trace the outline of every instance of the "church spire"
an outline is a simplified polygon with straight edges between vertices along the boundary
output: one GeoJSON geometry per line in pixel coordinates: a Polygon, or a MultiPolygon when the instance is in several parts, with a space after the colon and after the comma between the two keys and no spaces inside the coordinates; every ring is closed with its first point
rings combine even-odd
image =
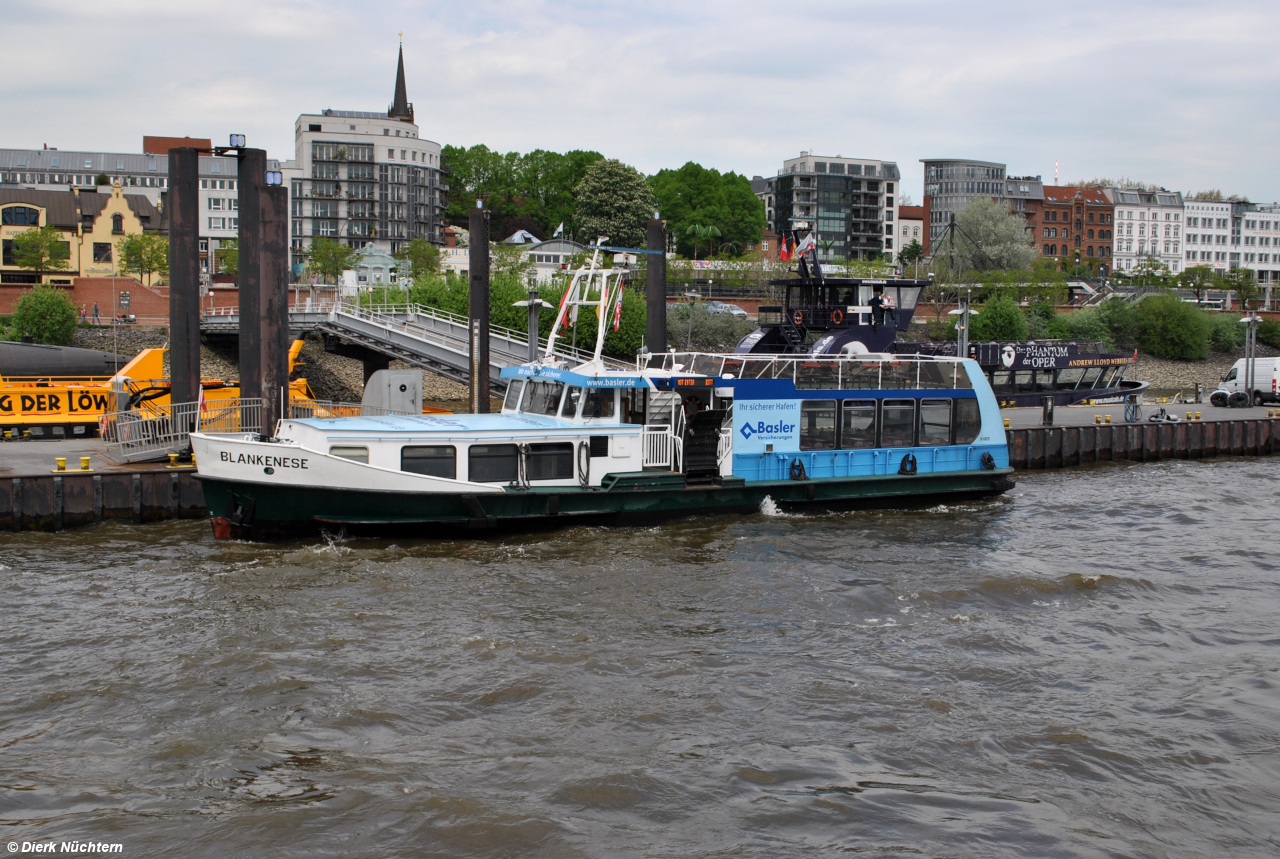
{"type": "Polygon", "coordinates": [[[403,46],[401,42],[399,54],[394,101],[388,112],[388,117],[414,123],[414,114],[412,104],[408,102],[403,59],[403,46]]]}

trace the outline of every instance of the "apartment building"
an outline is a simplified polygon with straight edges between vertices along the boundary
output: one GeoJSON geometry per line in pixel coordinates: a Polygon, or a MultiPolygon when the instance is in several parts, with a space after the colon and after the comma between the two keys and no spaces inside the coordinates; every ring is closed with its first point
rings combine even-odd
{"type": "Polygon", "coordinates": [[[803,150],[797,158],[785,160],[777,175],[766,179],[754,177],[753,188],[765,204],[767,227],[782,236],[792,229],[813,230],[818,241],[818,260],[870,259],[882,253],[897,254],[895,230],[900,174],[897,163],[871,159],[820,156],[803,150]]]}
{"type": "Polygon", "coordinates": [[[1060,262],[1087,264],[1103,273],[1110,270],[1113,254],[1114,206],[1102,189],[1065,186],[1044,186],[1043,200],[1029,204],[1026,214],[1029,232],[1040,256],[1060,262]]]}
{"type": "Polygon", "coordinates": [[[1184,200],[1185,269],[1195,266],[1207,266],[1220,273],[1228,270],[1232,217],[1232,204],[1228,202],[1217,202],[1193,200],[1184,200]]]}
{"type": "Polygon", "coordinates": [[[295,122],[295,159],[282,168],[291,191],[291,242],[294,265],[300,265],[313,238],[326,237],[359,249],[371,244],[391,255],[416,237],[443,244],[446,173],[438,143],[421,138],[407,94],[401,48],[393,103],[386,112],[332,110],[300,115],[295,122]]]}
{"type": "Polygon", "coordinates": [[[1003,163],[958,159],[921,159],[924,166],[924,200],[925,218],[928,228],[927,239],[924,243],[926,252],[947,228],[953,216],[963,209],[969,201],[977,197],[987,197],[1019,214],[1035,213],[1037,204],[1043,201],[1044,187],[1040,176],[1009,177],[1003,163]]]}
{"type": "Polygon", "coordinates": [[[1230,266],[1244,268],[1254,272],[1256,281],[1266,284],[1280,283],[1280,205],[1260,206],[1248,203],[1231,203],[1232,214],[1231,245],[1228,262],[1230,266]]]}
{"type": "Polygon", "coordinates": [[[1172,192],[1162,189],[1151,191],[1141,188],[1112,188],[1103,189],[1108,199],[1115,206],[1114,272],[1131,271],[1148,259],[1154,259],[1165,265],[1170,272],[1176,273],[1184,269],[1182,229],[1184,225],[1184,202],[1180,192],[1172,192]]]}

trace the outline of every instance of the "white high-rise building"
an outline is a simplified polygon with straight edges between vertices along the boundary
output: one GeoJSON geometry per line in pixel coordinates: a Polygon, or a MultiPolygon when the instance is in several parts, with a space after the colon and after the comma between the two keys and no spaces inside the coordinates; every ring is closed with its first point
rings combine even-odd
{"type": "Polygon", "coordinates": [[[332,110],[299,116],[295,124],[296,160],[286,163],[282,169],[291,191],[291,242],[294,265],[301,264],[313,238],[326,237],[359,249],[371,244],[391,255],[416,237],[443,243],[445,196],[440,144],[420,138],[411,103],[407,101],[402,48],[393,103],[387,112],[332,110]]]}
{"type": "Polygon", "coordinates": [[[1164,264],[1170,272],[1177,273],[1184,269],[1183,250],[1184,205],[1181,193],[1163,190],[1149,191],[1138,188],[1113,188],[1103,189],[1115,208],[1114,218],[1115,230],[1113,240],[1115,272],[1133,271],[1146,259],[1154,259],[1164,264]]]}

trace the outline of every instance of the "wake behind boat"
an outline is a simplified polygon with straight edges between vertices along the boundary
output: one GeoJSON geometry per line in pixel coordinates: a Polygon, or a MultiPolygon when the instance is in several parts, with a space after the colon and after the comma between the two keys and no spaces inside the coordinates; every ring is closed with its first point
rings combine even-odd
{"type": "Polygon", "coordinates": [[[577,311],[594,309],[602,321],[616,308],[622,284],[617,271],[598,267],[598,250],[588,266],[574,273],[541,359],[501,371],[508,385],[500,415],[420,415],[282,419],[272,439],[249,433],[197,431],[190,436],[215,533],[220,538],[263,539],[324,529],[427,535],[522,525],[543,526],[588,519],[623,523],[676,515],[758,511],[767,497],[781,507],[890,506],[998,494],[1013,486],[998,401],[976,361],[951,357],[874,353],[835,355],[641,353],[632,369],[607,368],[602,356],[605,325],[599,325],[593,359],[579,364],[556,354],[556,346],[577,311]]]}

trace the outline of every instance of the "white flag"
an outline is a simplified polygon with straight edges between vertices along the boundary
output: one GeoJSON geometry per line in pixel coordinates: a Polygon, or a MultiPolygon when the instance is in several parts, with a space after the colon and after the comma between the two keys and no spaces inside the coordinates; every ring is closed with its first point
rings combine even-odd
{"type": "Polygon", "coordinates": [[[800,243],[795,249],[792,255],[793,258],[816,246],[816,243],[814,233],[810,232],[800,243]]]}
{"type": "Polygon", "coordinates": [[[562,221],[553,234],[553,238],[558,237],[563,233],[564,228],[564,224],[562,221]]]}

